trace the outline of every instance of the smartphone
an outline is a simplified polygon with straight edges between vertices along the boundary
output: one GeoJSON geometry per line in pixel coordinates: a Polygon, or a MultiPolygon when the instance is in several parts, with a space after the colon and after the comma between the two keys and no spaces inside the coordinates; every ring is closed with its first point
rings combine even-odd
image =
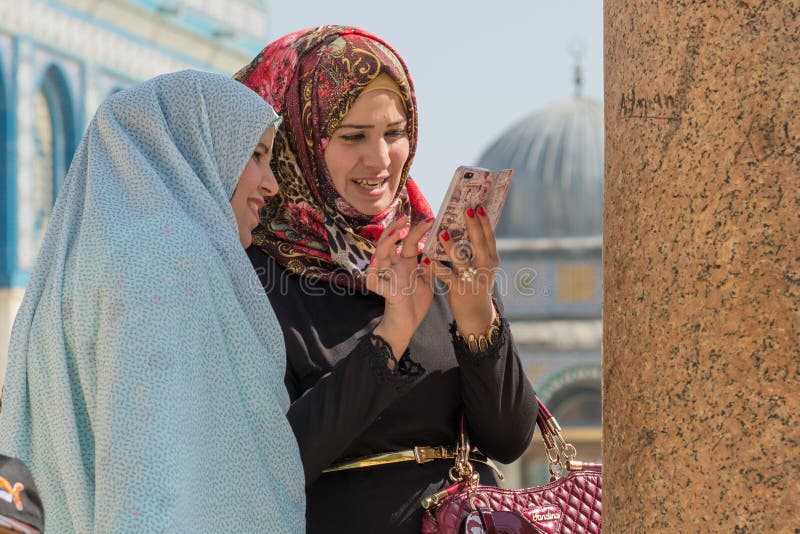
{"type": "Polygon", "coordinates": [[[467,208],[475,208],[481,204],[487,213],[492,229],[496,227],[515,173],[513,169],[507,169],[494,173],[487,169],[477,167],[459,166],[456,170],[426,241],[423,252],[430,259],[440,261],[450,261],[438,239],[440,232],[447,230],[453,243],[456,259],[469,260],[472,256],[472,250],[469,243],[465,220],[467,208]]]}

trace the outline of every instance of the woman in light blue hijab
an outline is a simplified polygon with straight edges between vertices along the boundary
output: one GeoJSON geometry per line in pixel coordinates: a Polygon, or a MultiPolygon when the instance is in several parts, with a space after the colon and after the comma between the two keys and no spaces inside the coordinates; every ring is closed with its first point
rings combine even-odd
{"type": "Polygon", "coordinates": [[[303,473],[297,446],[285,416],[289,401],[284,387],[285,353],[281,330],[244,250],[263,201],[258,194],[240,191],[253,162],[269,167],[270,134],[278,117],[255,92],[220,75],[186,71],[158,77],[112,96],[100,106],[79,147],[58,198],[12,334],[0,426],[0,453],[21,458],[30,468],[44,503],[47,532],[301,532],[305,530],[303,473]]]}

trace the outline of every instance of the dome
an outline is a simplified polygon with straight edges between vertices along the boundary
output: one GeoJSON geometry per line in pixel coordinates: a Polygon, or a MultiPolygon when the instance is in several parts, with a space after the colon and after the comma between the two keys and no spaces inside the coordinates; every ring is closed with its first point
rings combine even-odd
{"type": "Polygon", "coordinates": [[[535,113],[515,124],[497,139],[481,156],[478,165],[494,171],[506,168],[515,168],[516,175],[496,230],[497,237],[533,238],[546,237],[594,236],[602,234],[604,127],[602,105],[578,95],[568,100],[557,103],[535,113]]]}

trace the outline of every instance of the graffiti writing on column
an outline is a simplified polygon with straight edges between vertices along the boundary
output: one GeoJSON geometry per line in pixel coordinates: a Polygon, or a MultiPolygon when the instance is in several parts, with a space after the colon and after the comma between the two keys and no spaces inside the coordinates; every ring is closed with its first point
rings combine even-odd
{"type": "Polygon", "coordinates": [[[625,118],[656,119],[672,121],[678,121],[679,119],[675,96],[673,95],[657,92],[651,95],[637,94],[635,87],[632,87],[628,92],[621,95],[619,102],[619,114],[625,118]]]}

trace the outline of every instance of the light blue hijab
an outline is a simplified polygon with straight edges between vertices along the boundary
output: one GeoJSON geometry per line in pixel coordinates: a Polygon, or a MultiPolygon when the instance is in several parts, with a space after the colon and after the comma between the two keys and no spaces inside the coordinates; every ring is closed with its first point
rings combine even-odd
{"type": "Polygon", "coordinates": [[[241,244],[229,199],[257,142],[278,116],[256,93],[222,75],[185,71],[161,76],[112,96],[100,106],[78,149],[60,193],[12,333],[0,428],[0,452],[22,459],[30,467],[44,503],[47,532],[301,532],[305,531],[303,471],[296,442],[285,416],[289,400],[284,388],[285,350],[280,327],[241,244]]]}

